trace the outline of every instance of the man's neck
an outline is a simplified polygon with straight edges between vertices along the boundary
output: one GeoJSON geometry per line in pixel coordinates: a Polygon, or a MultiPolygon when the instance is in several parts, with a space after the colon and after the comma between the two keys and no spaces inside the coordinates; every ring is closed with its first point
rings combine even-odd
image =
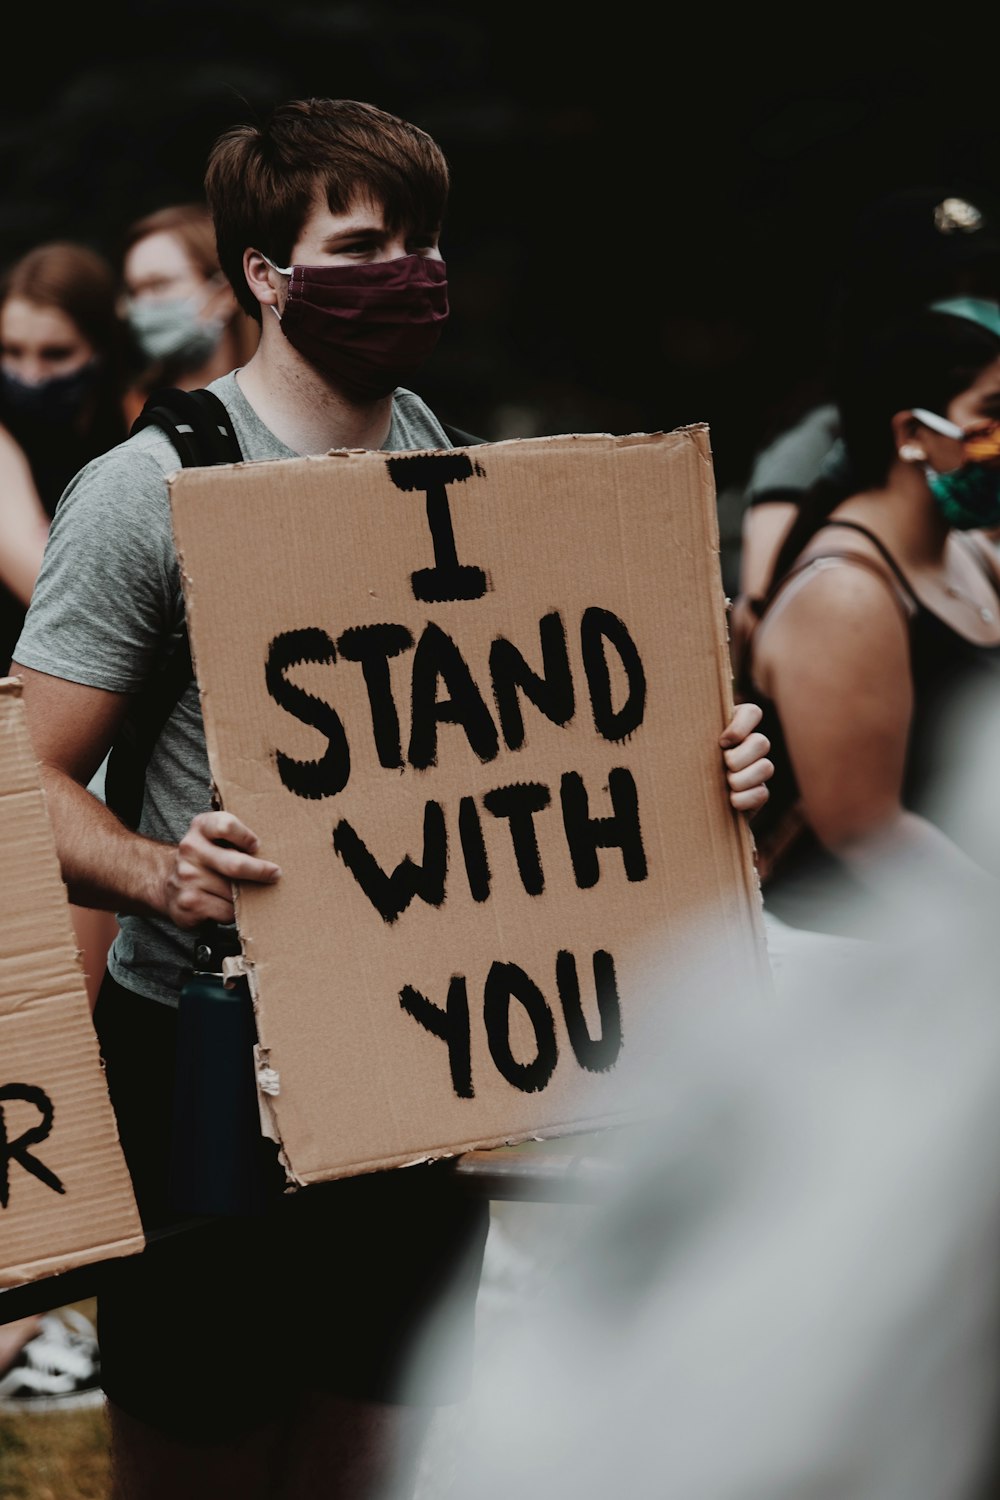
{"type": "Polygon", "coordinates": [[[300,455],[321,454],[336,448],[378,449],[384,443],[391,425],[392,396],[360,406],[352,403],[333,389],[289,346],[263,342],[252,358],[235,376],[242,392],[255,413],[274,435],[300,455]]]}

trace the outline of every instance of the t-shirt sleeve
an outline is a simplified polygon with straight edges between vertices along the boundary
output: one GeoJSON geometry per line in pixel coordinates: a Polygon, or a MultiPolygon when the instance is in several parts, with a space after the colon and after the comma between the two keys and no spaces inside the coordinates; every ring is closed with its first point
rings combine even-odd
{"type": "Polygon", "coordinates": [[[150,673],[177,621],[180,593],[179,572],[173,543],[168,492],[164,471],[151,450],[132,441],[92,461],[75,476],[61,498],[52,523],[42,564],[13,660],[21,665],[82,684],[126,694],[137,690],[150,673]]]}
{"type": "Polygon", "coordinates": [[[834,405],[825,405],[810,412],[794,426],[781,434],[755,457],[746,489],[746,500],[752,504],[760,496],[775,493],[804,492],[814,483],[838,436],[838,418],[834,405]]]}

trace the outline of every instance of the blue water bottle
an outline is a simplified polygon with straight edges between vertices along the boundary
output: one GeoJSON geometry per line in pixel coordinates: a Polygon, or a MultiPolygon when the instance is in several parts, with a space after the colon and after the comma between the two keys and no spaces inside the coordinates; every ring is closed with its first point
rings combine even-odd
{"type": "Polygon", "coordinates": [[[195,957],[195,969],[182,990],[179,1003],[170,1178],[173,1211],[182,1217],[256,1215],[265,1212],[279,1200],[286,1183],[276,1144],[262,1134],[253,1053],[257,1038],[252,999],[246,977],[223,978],[222,959],[241,953],[237,929],[213,925],[200,930],[195,957]]]}

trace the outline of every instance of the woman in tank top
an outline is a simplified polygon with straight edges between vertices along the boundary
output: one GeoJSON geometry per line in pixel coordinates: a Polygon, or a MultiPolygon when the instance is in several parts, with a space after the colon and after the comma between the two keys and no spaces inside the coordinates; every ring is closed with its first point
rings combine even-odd
{"type": "Polygon", "coordinates": [[[775,769],[769,801],[754,823],[765,910],[791,926],[832,933],[870,936],[887,856],[945,883],[967,881],[977,890],[988,875],[950,835],[939,815],[953,761],[956,717],[977,690],[996,696],[1000,681],[1000,560],[989,531],[1000,523],[1000,337],[973,319],[926,311],[873,334],[848,373],[839,401],[844,438],[859,488],[839,504],[816,485],[777,561],[774,578],[756,619],[733,645],[739,692],[762,704],[775,769]]]}

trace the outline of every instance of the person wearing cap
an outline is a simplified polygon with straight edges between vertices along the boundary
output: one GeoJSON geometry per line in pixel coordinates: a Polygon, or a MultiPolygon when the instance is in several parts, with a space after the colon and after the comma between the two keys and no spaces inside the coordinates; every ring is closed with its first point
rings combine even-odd
{"type": "MultiPolygon", "coordinates": [[[[1000,332],[1000,209],[984,191],[969,192],[964,185],[929,184],[901,188],[875,200],[858,217],[850,239],[846,268],[834,308],[831,359],[832,383],[860,337],[869,337],[873,325],[926,305],[969,317],[1000,332]]],[[[850,492],[851,482],[836,403],[829,398],[818,402],[756,454],[744,495],[738,593],[733,605],[734,625],[747,618],[767,592],[778,553],[797,514],[800,498],[821,477],[850,492]]]]}

